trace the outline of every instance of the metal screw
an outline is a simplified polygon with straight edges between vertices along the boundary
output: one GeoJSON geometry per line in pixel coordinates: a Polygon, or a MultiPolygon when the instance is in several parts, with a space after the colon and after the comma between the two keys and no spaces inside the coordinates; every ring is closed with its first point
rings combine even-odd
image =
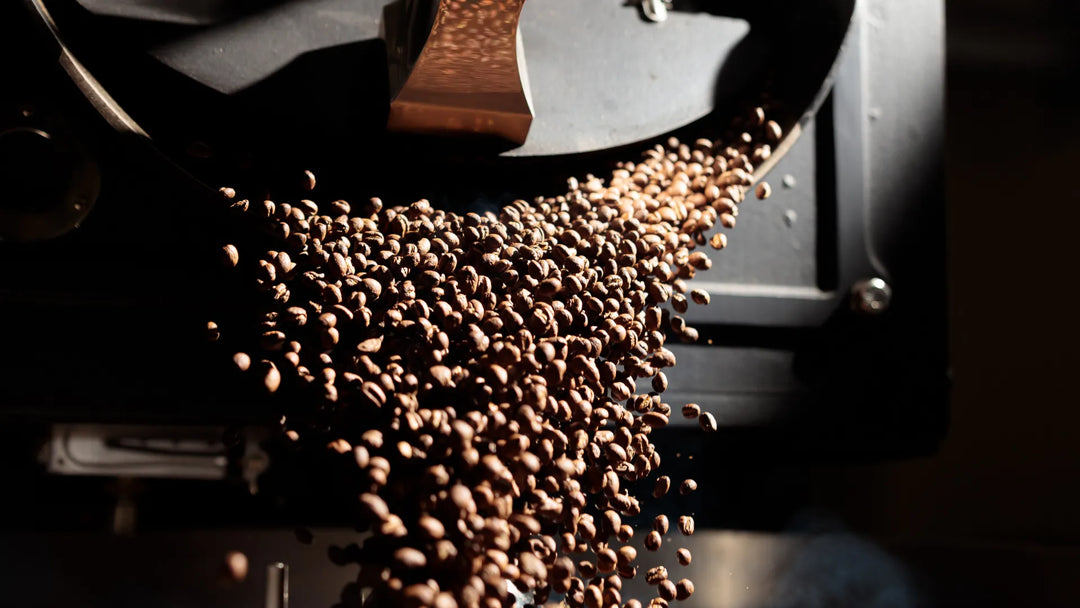
{"type": "Polygon", "coordinates": [[[641,0],[641,7],[645,17],[651,22],[658,23],[666,21],[668,17],[668,12],[672,5],[672,0],[641,0]]]}
{"type": "Polygon", "coordinates": [[[851,289],[851,305],[856,312],[866,315],[876,315],[885,312],[889,307],[892,296],[892,289],[883,279],[876,277],[857,282],[851,289]]]}

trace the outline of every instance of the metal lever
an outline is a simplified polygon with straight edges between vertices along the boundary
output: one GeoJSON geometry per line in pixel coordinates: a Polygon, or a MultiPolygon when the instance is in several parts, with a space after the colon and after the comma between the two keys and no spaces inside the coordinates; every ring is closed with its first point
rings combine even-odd
{"type": "Polygon", "coordinates": [[[420,51],[414,54],[409,34],[421,28],[431,14],[416,8],[417,2],[407,3],[412,9],[398,29],[396,41],[391,41],[392,77],[397,93],[391,104],[387,128],[394,131],[435,134],[465,134],[495,136],[520,144],[524,142],[534,118],[518,23],[525,0],[438,0],[429,32],[420,51]]]}

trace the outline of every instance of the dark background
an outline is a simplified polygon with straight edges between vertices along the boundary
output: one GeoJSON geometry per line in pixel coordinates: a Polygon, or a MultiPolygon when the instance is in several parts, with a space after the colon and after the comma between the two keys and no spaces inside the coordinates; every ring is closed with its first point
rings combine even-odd
{"type": "Polygon", "coordinates": [[[950,431],[937,455],[919,460],[820,469],[813,485],[822,504],[831,507],[856,531],[879,540],[921,577],[941,606],[1067,606],[1080,604],[1080,403],[1075,390],[1078,326],[1074,303],[1077,256],[1073,250],[1079,221],[1080,105],[1076,96],[1080,59],[1080,6],[1068,0],[951,0],[947,1],[947,172],[950,347],[954,378],[950,431]]]}

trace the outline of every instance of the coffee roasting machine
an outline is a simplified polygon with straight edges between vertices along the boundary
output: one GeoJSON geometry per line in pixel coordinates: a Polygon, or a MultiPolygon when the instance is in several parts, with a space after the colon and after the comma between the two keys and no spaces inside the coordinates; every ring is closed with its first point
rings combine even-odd
{"type": "MultiPolygon", "coordinates": [[[[677,356],[665,401],[698,403],[718,419],[721,432],[705,437],[680,416],[656,438],[680,474],[708,481],[687,503],[703,529],[772,529],[782,526],[804,494],[800,464],[925,455],[935,450],[947,424],[943,183],[943,1],[819,0],[798,3],[685,0],[521,0],[497,3],[506,20],[476,46],[448,44],[428,35],[446,0],[168,0],[19,0],[0,4],[0,435],[0,470],[5,472],[0,579],[21,605],[163,605],[170,606],[265,605],[262,588],[200,586],[227,550],[242,546],[255,566],[285,561],[294,573],[272,566],[268,606],[286,603],[291,583],[294,605],[331,605],[348,577],[326,561],[327,548],[347,536],[343,514],[322,510],[317,481],[277,461],[266,399],[233,375],[204,334],[210,312],[246,306],[244,291],[216,271],[215,248],[224,229],[209,212],[219,185],[261,186],[283,195],[299,192],[303,168],[316,171],[320,190],[341,198],[426,199],[451,209],[494,209],[515,199],[564,191],[567,177],[596,173],[674,135],[689,140],[722,127],[731,115],[763,100],[776,111],[786,136],[757,175],[772,185],[771,198],[744,202],[729,246],[692,283],[712,293],[712,304],[689,312],[701,340],[670,347],[677,356]],[[296,542],[291,529],[298,524],[319,529],[314,545],[296,542]]],[[[740,605],[733,594],[717,604],[701,592],[685,606],[740,605]]],[[[703,582],[712,555],[700,550],[694,566],[703,582]]]]}

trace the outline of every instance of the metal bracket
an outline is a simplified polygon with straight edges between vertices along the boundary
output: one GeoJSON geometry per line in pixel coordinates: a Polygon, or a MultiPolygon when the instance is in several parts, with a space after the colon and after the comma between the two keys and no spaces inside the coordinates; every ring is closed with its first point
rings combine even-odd
{"type": "Polygon", "coordinates": [[[520,145],[525,141],[533,119],[532,103],[518,22],[525,0],[506,0],[496,3],[485,0],[439,0],[426,40],[414,62],[409,61],[413,46],[411,34],[427,26],[424,11],[411,11],[402,21],[393,44],[397,72],[406,74],[391,104],[387,127],[394,131],[435,134],[466,134],[496,136],[520,145]]]}

